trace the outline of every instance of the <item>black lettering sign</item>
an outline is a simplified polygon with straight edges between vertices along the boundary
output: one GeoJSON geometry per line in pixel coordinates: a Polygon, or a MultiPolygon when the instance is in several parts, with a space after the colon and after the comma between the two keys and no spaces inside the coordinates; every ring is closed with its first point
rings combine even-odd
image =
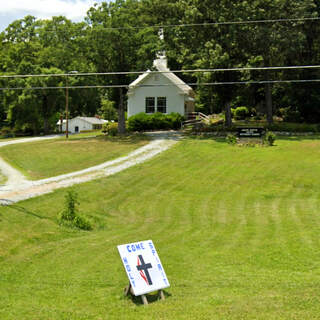
{"type": "Polygon", "coordinates": [[[238,132],[238,136],[241,138],[242,136],[243,138],[246,137],[250,138],[257,137],[261,137],[264,131],[264,128],[258,127],[252,128],[254,127],[248,128],[243,127],[239,127],[238,129],[237,127],[238,132]]]}

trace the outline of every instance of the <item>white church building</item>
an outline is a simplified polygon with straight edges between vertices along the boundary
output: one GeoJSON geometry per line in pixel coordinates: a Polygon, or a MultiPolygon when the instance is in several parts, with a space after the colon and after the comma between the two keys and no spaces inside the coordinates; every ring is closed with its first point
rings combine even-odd
{"type": "Polygon", "coordinates": [[[168,69],[165,54],[155,59],[153,65],[156,70],[164,73],[155,73],[149,70],[141,75],[133,82],[129,85],[128,96],[128,117],[132,116],[138,113],[144,112],[150,114],[157,112],[168,114],[175,112],[187,117],[188,113],[194,112],[194,90],[168,69]]]}

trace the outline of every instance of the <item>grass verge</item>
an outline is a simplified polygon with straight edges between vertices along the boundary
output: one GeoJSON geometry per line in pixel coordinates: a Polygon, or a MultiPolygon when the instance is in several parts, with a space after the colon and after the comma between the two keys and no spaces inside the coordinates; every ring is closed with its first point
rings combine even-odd
{"type": "Polygon", "coordinates": [[[154,159],[113,176],[76,186],[80,202],[80,211],[95,220],[95,230],[86,232],[59,227],[55,221],[56,215],[63,208],[64,189],[8,207],[0,208],[0,319],[237,319],[318,319],[320,312],[319,284],[320,280],[319,230],[320,180],[320,141],[315,138],[290,138],[276,140],[276,146],[267,148],[240,148],[227,145],[223,139],[186,139],[154,159]],[[128,282],[116,248],[118,244],[149,239],[154,241],[172,287],[166,290],[167,300],[153,303],[146,308],[141,305],[138,299],[132,300],[123,297],[122,290],[128,282]]]}
{"type": "Polygon", "coordinates": [[[87,168],[127,154],[135,149],[144,145],[149,141],[148,137],[140,135],[136,135],[119,137],[109,137],[101,135],[96,137],[84,136],[77,136],[73,135],[69,140],[62,138],[12,145],[0,148],[0,156],[9,163],[22,172],[30,179],[35,180],[46,178],[87,168]]]}

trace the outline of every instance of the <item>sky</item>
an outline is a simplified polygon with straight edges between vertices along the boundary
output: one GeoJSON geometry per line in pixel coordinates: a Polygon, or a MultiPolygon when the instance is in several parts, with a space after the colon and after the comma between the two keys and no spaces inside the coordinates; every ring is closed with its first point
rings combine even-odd
{"type": "Polygon", "coordinates": [[[104,0],[0,0],[0,32],[4,30],[7,26],[15,20],[21,19],[27,15],[35,16],[36,18],[47,19],[53,16],[63,15],[75,22],[82,21],[88,10],[91,7],[96,3],[100,3],[104,0]]]}

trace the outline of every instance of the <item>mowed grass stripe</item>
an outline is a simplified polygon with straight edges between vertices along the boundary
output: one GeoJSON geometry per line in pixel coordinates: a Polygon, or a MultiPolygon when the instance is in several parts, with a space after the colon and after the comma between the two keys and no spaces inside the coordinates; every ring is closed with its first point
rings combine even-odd
{"type": "Polygon", "coordinates": [[[0,302],[0,319],[24,318],[61,319],[196,319],[316,319],[320,311],[318,292],[320,281],[320,257],[317,249],[319,226],[318,217],[320,186],[320,166],[316,159],[305,159],[302,150],[314,149],[307,157],[318,157],[318,140],[301,138],[296,141],[280,140],[274,148],[239,148],[229,146],[221,141],[188,139],[150,161],[110,177],[76,186],[83,213],[91,215],[97,219],[95,231],[81,232],[57,226],[54,221],[57,212],[62,209],[65,190],[58,190],[52,194],[22,202],[22,206],[37,214],[50,219],[42,219],[12,210],[10,216],[4,207],[0,209],[0,238],[6,241],[0,260],[0,295],[4,297],[0,302]],[[163,302],[154,303],[144,308],[122,297],[122,288],[128,283],[116,248],[117,244],[152,238],[156,245],[172,286],[168,291],[171,295],[163,302]],[[18,250],[10,252],[16,241],[19,245],[18,250]],[[5,237],[7,230],[13,234],[5,237]],[[313,172],[308,168],[312,162],[313,172]]]}
{"type": "Polygon", "coordinates": [[[35,180],[51,177],[87,168],[125,155],[149,142],[149,137],[137,135],[121,137],[110,137],[101,135],[96,137],[77,139],[74,138],[69,140],[61,139],[48,140],[11,145],[0,148],[0,156],[6,161],[19,170],[29,178],[35,180]]]}

